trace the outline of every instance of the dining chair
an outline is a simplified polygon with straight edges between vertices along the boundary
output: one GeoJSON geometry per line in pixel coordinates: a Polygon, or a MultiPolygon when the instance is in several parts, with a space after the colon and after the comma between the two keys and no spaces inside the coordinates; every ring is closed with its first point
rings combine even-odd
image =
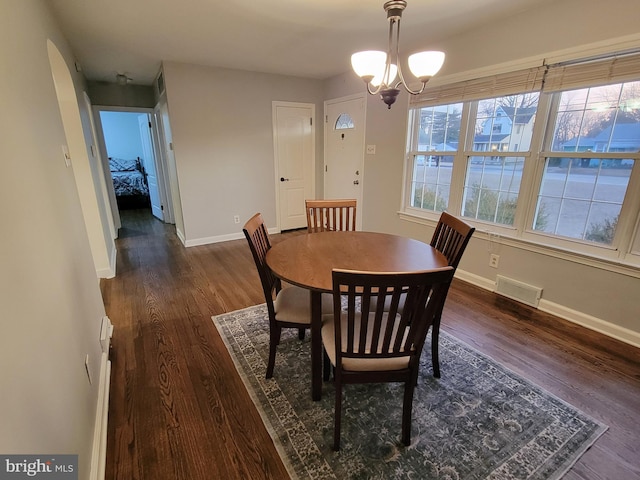
{"type": "MultiPolygon", "coordinates": [[[[475,228],[456,217],[446,212],[442,212],[431,240],[430,245],[443,254],[447,259],[448,265],[454,268],[454,274],[456,270],[468,243],[475,230],[475,228]]],[[[439,361],[439,332],[441,321],[442,311],[445,301],[432,324],[431,345],[432,363],[433,375],[436,379],[441,377],[439,361]]],[[[400,311],[404,302],[404,297],[400,298],[400,311]]],[[[388,298],[385,306],[385,310],[389,309],[388,298]]]]}
{"type": "Polygon", "coordinates": [[[332,199],[330,200],[305,200],[308,233],[316,233],[326,231],[356,231],[356,199],[332,199]]]}
{"type": "MultiPolygon", "coordinates": [[[[262,217],[261,213],[257,213],[244,224],[243,231],[247,240],[257,268],[261,282],[268,312],[270,339],[266,378],[272,378],[275,364],[276,348],[280,341],[282,328],[297,328],[299,332],[299,338],[304,340],[305,330],[311,327],[311,317],[310,294],[309,290],[291,285],[283,287],[281,280],[274,275],[266,264],[266,255],[271,246],[270,238],[262,217]]],[[[330,298],[323,299],[322,312],[332,312],[332,303],[330,298]]]]}
{"type": "MultiPolygon", "coordinates": [[[[430,245],[443,254],[447,259],[449,266],[453,267],[455,273],[456,270],[469,241],[475,230],[475,228],[458,218],[446,212],[442,212],[431,240],[430,245]]],[[[442,312],[444,305],[444,301],[433,323],[431,338],[432,366],[434,378],[440,378],[439,351],[439,332],[441,321],[442,312]]]]}
{"type": "Polygon", "coordinates": [[[412,407],[414,390],[417,382],[420,356],[428,330],[433,323],[446,297],[448,286],[453,277],[453,268],[448,266],[433,270],[402,273],[365,272],[342,270],[333,270],[333,314],[323,315],[322,336],[325,353],[325,370],[333,364],[335,389],[334,451],[340,450],[340,438],[343,385],[357,383],[404,382],[404,395],[402,419],[402,440],[405,446],[410,444],[412,407]],[[400,309],[400,297],[405,296],[404,308],[400,309]],[[343,307],[343,297],[346,303],[343,307]]]}

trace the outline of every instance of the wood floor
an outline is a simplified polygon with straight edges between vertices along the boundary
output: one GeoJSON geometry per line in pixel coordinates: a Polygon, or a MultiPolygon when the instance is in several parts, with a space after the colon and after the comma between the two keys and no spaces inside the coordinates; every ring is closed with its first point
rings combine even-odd
{"type": "MultiPolygon", "coordinates": [[[[261,421],[212,322],[210,316],[265,302],[259,280],[245,239],[184,249],[175,234],[175,228],[153,219],[148,211],[122,211],[123,228],[117,241],[117,276],[100,282],[107,313],[114,325],[106,478],[132,480],[285,479],[289,477],[261,421]]],[[[640,480],[640,350],[633,347],[455,280],[443,316],[443,329],[608,425],[609,429],[567,474],[566,479],[609,479],[640,480]]],[[[272,236],[274,242],[301,232],[272,236]]]]}

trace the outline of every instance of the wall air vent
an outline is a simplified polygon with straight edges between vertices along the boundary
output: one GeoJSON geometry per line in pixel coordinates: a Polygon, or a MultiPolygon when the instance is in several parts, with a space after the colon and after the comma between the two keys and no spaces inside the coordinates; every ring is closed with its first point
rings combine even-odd
{"type": "Polygon", "coordinates": [[[542,294],[542,289],[504,276],[498,275],[496,285],[496,293],[533,307],[537,308],[542,294]]]}

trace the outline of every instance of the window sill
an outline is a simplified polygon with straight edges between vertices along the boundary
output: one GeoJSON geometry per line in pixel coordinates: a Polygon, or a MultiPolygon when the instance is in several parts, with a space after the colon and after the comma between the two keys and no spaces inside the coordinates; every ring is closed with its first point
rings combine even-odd
{"type": "MultiPolygon", "coordinates": [[[[637,263],[602,257],[566,249],[556,246],[532,241],[532,240],[505,235],[504,233],[497,234],[486,229],[486,225],[475,223],[476,229],[473,238],[478,238],[490,242],[508,246],[588,266],[640,279],[640,258],[637,259],[637,263]]],[[[438,220],[406,212],[399,211],[398,214],[401,220],[424,225],[435,228],[438,220]]]]}

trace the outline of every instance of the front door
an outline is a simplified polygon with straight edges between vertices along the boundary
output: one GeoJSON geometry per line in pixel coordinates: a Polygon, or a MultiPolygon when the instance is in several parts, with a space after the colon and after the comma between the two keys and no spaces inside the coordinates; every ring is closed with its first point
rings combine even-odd
{"type": "Polygon", "coordinates": [[[362,188],[363,188],[365,113],[366,97],[361,95],[332,100],[325,102],[325,152],[324,199],[354,198],[357,200],[356,219],[356,228],[361,230],[362,206],[362,188]]]}
{"type": "Polygon", "coordinates": [[[316,107],[312,104],[302,104],[286,102],[273,102],[274,153],[275,161],[278,226],[281,231],[306,227],[305,199],[313,199],[314,191],[315,139],[313,121],[316,107]]]}

